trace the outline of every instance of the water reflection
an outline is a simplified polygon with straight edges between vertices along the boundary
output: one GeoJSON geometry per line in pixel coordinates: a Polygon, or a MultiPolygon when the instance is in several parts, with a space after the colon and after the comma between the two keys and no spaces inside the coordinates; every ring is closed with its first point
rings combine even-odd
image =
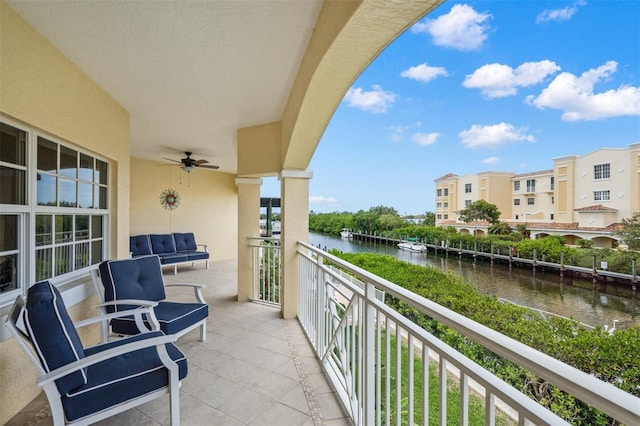
{"type": "Polygon", "coordinates": [[[511,302],[559,315],[574,318],[583,323],[591,325],[612,326],[614,319],[619,320],[617,327],[624,328],[640,323],[640,309],[638,305],[638,297],[629,290],[609,285],[605,288],[599,285],[596,289],[591,281],[569,277],[560,277],[558,272],[532,271],[530,266],[509,267],[505,264],[491,265],[488,260],[474,263],[469,259],[461,258],[456,254],[451,254],[447,257],[438,255],[404,251],[392,246],[343,239],[322,234],[310,233],[310,243],[323,249],[335,249],[346,252],[369,252],[389,254],[401,260],[420,265],[429,265],[460,276],[477,287],[480,292],[506,299],[511,302]]]}

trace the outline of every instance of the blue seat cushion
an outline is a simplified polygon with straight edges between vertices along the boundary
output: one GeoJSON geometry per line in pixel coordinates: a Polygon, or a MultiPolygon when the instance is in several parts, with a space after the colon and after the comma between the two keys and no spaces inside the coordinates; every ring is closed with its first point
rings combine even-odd
{"type": "MultiPolygon", "coordinates": [[[[103,284],[105,301],[110,301],[126,299],[138,299],[152,301],[159,301],[166,298],[163,276],[159,258],[155,254],[131,259],[113,260],[104,261],[99,265],[100,275],[103,284]]],[[[107,307],[108,312],[116,312],[137,307],[129,305],[114,307],[107,307]]]]}
{"type": "MultiPolygon", "coordinates": [[[[192,303],[164,302],[160,302],[153,310],[160,324],[161,330],[167,335],[177,333],[195,324],[208,317],[208,304],[192,303]]],[[[132,316],[111,320],[112,331],[116,333],[130,335],[140,333],[132,316]]],[[[148,323],[144,323],[149,327],[148,323]]]]}
{"type": "MultiPolygon", "coordinates": [[[[69,316],[59,291],[49,281],[43,281],[33,285],[28,291],[24,320],[28,335],[40,359],[43,368],[48,372],[85,357],[83,346],[74,325],[69,316]]],[[[79,370],[59,379],[55,383],[60,393],[64,394],[87,383],[87,374],[85,370],[79,370]]]]}
{"type": "Polygon", "coordinates": [[[130,236],[130,251],[133,256],[151,255],[152,254],[150,238],[146,235],[139,235],[135,236],[130,236]]]}
{"type": "Polygon", "coordinates": [[[194,234],[192,233],[173,233],[173,237],[175,242],[176,251],[180,252],[187,251],[197,251],[197,246],[194,234]]]}
{"type": "Polygon", "coordinates": [[[160,260],[163,265],[189,261],[188,260],[188,255],[183,253],[179,253],[177,254],[164,254],[160,255],[160,260]]]}
{"type": "Polygon", "coordinates": [[[152,252],[155,254],[176,253],[176,247],[174,239],[172,234],[150,234],[149,236],[151,243],[152,252]]]}
{"type": "MultiPolygon", "coordinates": [[[[168,385],[168,371],[162,364],[155,347],[151,347],[120,355],[88,367],[88,382],[62,397],[63,410],[68,421],[74,421],[93,413],[159,389],[168,385]]],[[[86,356],[132,342],[162,336],[161,332],[145,333],[111,342],[87,349],[86,356]]],[[[188,370],[186,357],[176,345],[169,343],[166,347],[169,355],[179,366],[179,380],[184,379],[187,375],[188,370]]]]}
{"type": "Polygon", "coordinates": [[[196,251],[187,251],[189,252],[184,252],[182,253],[187,255],[189,261],[202,260],[210,259],[209,258],[209,254],[208,252],[196,251]]]}

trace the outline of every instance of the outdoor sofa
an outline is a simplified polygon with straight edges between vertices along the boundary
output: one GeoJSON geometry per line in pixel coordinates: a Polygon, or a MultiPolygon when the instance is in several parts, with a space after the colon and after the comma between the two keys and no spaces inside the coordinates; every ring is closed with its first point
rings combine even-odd
{"type": "Polygon", "coordinates": [[[207,269],[209,268],[209,260],[210,254],[207,249],[207,245],[201,244],[197,244],[193,233],[146,234],[130,236],[130,253],[132,258],[150,255],[157,255],[159,256],[162,267],[171,266],[174,268],[174,274],[177,274],[177,266],[191,263],[192,265],[198,261],[203,261],[207,269]],[[202,251],[197,248],[202,246],[202,251]]]}

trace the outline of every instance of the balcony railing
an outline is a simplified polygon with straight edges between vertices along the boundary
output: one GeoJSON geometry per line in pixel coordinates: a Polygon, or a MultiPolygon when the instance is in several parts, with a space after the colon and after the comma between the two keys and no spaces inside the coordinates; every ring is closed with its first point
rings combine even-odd
{"type": "Polygon", "coordinates": [[[260,237],[250,238],[250,246],[252,247],[253,265],[253,293],[252,300],[269,304],[276,305],[280,305],[280,273],[281,269],[280,260],[280,238],[260,237]]]}
{"type": "Polygon", "coordinates": [[[441,341],[384,303],[384,295],[391,295],[424,314],[455,330],[464,336],[522,367],[624,424],[640,424],[640,399],[619,389],[396,285],[303,242],[299,242],[298,248],[300,267],[300,296],[299,319],[323,366],[354,423],[365,425],[426,423],[435,416],[439,424],[448,424],[447,415],[450,406],[457,407],[457,419],[448,419],[464,425],[478,421],[478,414],[484,424],[495,424],[497,419],[520,424],[567,424],[564,420],[441,341]],[[458,391],[452,396],[447,392],[453,387],[458,391]],[[435,395],[428,390],[437,387],[435,395]]]}

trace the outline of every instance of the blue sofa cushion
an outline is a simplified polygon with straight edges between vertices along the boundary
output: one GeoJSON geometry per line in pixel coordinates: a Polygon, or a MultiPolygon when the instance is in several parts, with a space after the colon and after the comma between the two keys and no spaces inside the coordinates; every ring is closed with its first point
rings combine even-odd
{"type": "MultiPolygon", "coordinates": [[[[161,302],[153,309],[162,331],[167,335],[177,333],[208,317],[208,304],[191,303],[161,302]]],[[[140,333],[132,316],[112,320],[111,324],[112,330],[116,333],[130,335],[140,333]]],[[[148,323],[145,324],[150,328],[148,323]]]]}
{"type": "Polygon", "coordinates": [[[195,251],[193,252],[182,252],[187,255],[189,261],[201,260],[205,260],[209,258],[209,252],[195,251]]]}
{"type": "MultiPolygon", "coordinates": [[[[139,299],[151,301],[160,301],[166,298],[166,294],[164,290],[164,282],[159,257],[154,255],[129,259],[103,261],[99,266],[100,274],[104,289],[104,295],[105,301],[110,301],[126,299],[139,299]]],[[[108,312],[113,312],[136,308],[136,306],[128,305],[121,305],[117,307],[107,307],[108,312]]]]}
{"type": "Polygon", "coordinates": [[[130,251],[133,256],[151,255],[152,253],[151,247],[151,243],[148,235],[139,235],[135,236],[130,236],[130,251]]]}
{"type": "Polygon", "coordinates": [[[187,262],[188,260],[188,255],[184,253],[175,253],[171,254],[164,254],[160,255],[160,260],[163,265],[183,262],[187,262]]]}
{"type": "MultiPolygon", "coordinates": [[[[24,320],[27,332],[41,361],[43,368],[48,372],[85,357],[83,346],[74,325],[69,316],[59,291],[49,281],[43,281],[33,285],[28,292],[24,320]]],[[[64,394],[87,383],[87,374],[86,370],[79,370],[55,381],[60,393],[64,394]]]]}
{"type": "Polygon", "coordinates": [[[176,247],[174,239],[172,234],[150,234],[149,236],[151,243],[152,252],[159,255],[167,253],[176,253],[176,247]]]}
{"type": "MultiPolygon", "coordinates": [[[[77,420],[89,414],[128,400],[134,397],[148,393],[168,385],[168,372],[161,362],[155,347],[151,347],[118,356],[93,365],[88,368],[88,375],[89,379],[86,384],[63,396],[62,402],[67,421],[77,420]]],[[[87,356],[114,347],[135,341],[161,336],[161,331],[141,334],[90,348],[85,351],[87,356]]],[[[176,345],[167,343],[166,347],[169,355],[178,364],[180,381],[187,376],[188,369],[186,357],[176,345]]]]}
{"type": "Polygon", "coordinates": [[[187,251],[197,251],[197,246],[194,234],[192,233],[173,233],[173,237],[175,242],[176,247],[176,251],[180,252],[187,251]]]}

